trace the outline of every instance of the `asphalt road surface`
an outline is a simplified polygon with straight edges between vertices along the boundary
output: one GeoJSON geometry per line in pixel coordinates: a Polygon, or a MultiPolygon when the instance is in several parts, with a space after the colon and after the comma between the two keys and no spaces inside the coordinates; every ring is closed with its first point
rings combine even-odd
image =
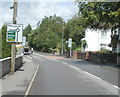
{"type": "Polygon", "coordinates": [[[29,95],[118,95],[118,89],[119,91],[118,82],[118,71],[113,70],[106,68],[100,67],[88,62],[84,61],[79,61],[67,58],[65,58],[54,56],[48,54],[40,53],[35,53],[31,55],[29,55],[30,59],[38,63],[40,67],[39,67],[38,71],[31,88],[29,95]]]}

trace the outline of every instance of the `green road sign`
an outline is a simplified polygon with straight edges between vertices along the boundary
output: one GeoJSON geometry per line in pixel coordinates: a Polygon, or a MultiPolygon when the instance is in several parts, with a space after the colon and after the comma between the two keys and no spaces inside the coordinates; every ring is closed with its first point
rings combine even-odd
{"type": "Polygon", "coordinates": [[[22,42],[22,33],[23,25],[21,24],[8,24],[7,27],[7,34],[6,41],[9,42],[22,42]]]}
{"type": "Polygon", "coordinates": [[[7,34],[8,34],[8,38],[7,36],[8,41],[13,41],[14,42],[15,41],[15,37],[16,33],[15,35],[16,31],[14,30],[9,30],[7,34]]]}

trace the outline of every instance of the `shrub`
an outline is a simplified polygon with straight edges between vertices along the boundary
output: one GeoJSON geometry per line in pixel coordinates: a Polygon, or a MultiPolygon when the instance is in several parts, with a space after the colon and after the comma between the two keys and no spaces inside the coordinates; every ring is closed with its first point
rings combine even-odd
{"type": "Polygon", "coordinates": [[[112,51],[105,49],[101,49],[101,51],[97,51],[97,53],[112,53],[112,51]]]}

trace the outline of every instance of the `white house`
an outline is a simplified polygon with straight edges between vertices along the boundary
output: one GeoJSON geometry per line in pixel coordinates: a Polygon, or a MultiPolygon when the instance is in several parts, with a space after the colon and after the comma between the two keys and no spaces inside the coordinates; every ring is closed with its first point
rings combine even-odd
{"type": "Polygon", "coordinates": [[[93,30],[89,28],[87,28],[85,32],[85,38],[81,39],[84,40],[86,40],[87,44],[86,48],[85,49],[85,50],[84,49],[83,47],[82,50],[83,51],[95,51],[99,51],[103,48],[104,49],[112,50],[113,49],[109,47],[108,44],[111,43],[111,36],[110,38],[111,34],[111,31],[109,30],[104,30],[96,29],[98,30],[93,30]]]}

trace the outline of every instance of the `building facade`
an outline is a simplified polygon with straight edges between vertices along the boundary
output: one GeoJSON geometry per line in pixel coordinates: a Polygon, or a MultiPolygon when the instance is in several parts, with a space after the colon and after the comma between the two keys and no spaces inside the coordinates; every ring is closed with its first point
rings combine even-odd
{"type": "Polygon", "coordinates": [[[111,43],[111,31],[109,30],[102,30],[104,29],[100,30],[102,29],[93,30],[89,28],[87,28],[85,32],[85,38],[81,40],[86,40],[87,45],[85,49],[83,48],[82,47],[82,51],[100,51],[102,49],[112,50],[112,48],[107,45],[110,43],[111,43]]]}

